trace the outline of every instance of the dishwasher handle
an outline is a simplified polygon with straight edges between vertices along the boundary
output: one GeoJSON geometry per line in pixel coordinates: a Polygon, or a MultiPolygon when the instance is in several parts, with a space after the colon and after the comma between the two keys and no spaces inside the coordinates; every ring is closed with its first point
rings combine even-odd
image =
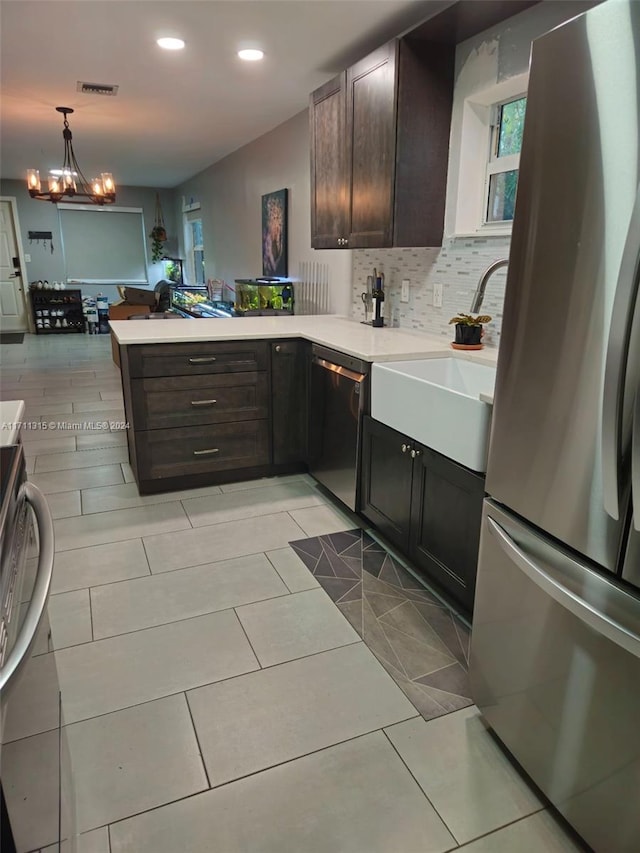
{"type": "Polygon", "coordinates": [[[345,377],[357,383],[362,383],[366,378],[366,374],[354,371],[350,369],[334,363],[318,356],[313,356],[312,363],[324,369],[345,377]]]}
{"type": "Polygon", "coordinates": [[[32,506],[35,515],[39,537],[39,554],[37,572],[32,597],[25,618],[13,647],[0,671],[0,693],[6,689],[27,659],[40,624],[48,599],[52,576],[54,560],[54,530],[52,517],[44,495],[36,486],[26,481],[20,488],[19,498],[32,506]]]}

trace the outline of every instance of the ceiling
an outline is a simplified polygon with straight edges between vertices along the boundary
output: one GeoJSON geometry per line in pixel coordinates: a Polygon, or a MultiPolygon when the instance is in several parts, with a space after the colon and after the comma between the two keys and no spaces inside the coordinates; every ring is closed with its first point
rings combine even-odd
{"type": "Polygon", "coordinates": [[[450,4],[451,0],[167,0],[2,0],[0,7],[0,71],[3,91],[0,106],[0,169],[3,178],[24,178],[27,167],[39,168],[42,174],[60,165],[63,150],[61,117],[54,107],[67,105],[77,110],[70,119],[78,161],[87,179],[102,171],[112,171],[118,185],[173,187],[307,107],[309,92],[383,42],[450,4]],[[77,81],[119,85],[116,98],[78,93],[77,81]],[[181,36],[187,43],[182,52],[160,50],[154,40],[163,35],[181,36]],[[235,54],[241,46],[260,46],[266,58],[260,63],[244,63],[235,54]]]}

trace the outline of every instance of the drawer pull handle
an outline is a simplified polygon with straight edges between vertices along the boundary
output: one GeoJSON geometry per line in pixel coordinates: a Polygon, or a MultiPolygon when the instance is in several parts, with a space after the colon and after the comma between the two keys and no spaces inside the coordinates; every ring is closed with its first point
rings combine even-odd
{"type": "Polygon", "coordinates": [[[216,357],[197,357],[193,358],[189,358],[189,364],[203,364],[212,363],[216,361],[216,357]]]}
{"type": "Polygon", "coordinates": [[[191,406],[195,407],[202,406],[208,406],[213,405],[217,403],[217,399],[212,399],[208,400],[191,401],[191,406]]]}
{"type": "Polygon", "coordinates": [[[194,456],[198,456],[213,455],[219,452],[219,448],[209,448],[211,449],[196,450],[192,451],[194,456]]]}

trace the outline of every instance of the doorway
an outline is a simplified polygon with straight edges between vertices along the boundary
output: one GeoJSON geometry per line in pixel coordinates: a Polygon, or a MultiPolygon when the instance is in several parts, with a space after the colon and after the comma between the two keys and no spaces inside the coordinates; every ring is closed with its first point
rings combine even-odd
{"type": "Polygon", "coordinates": [[[14,204],[11,200],[2,199],[0,203],[0,328],[5,332],[20,332],[28,330],[26,303],[24,295],[23,268],[20,261],[22,254],[18,236],[17,215],[14,204]]]}

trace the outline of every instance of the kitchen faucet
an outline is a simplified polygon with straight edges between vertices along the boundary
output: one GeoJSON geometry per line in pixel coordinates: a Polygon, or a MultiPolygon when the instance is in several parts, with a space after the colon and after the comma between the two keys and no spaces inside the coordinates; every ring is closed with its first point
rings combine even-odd
{"type": "Polygon", "coordinates": [[[506,259],[500,259],[495,261],[483,272],[479,281],[477,289],[475,293],[470,311],[474,314],[478,313],[483,302],[486,286],[489,279],[495,271],[508,265],[508,258],[506,259]]]}

